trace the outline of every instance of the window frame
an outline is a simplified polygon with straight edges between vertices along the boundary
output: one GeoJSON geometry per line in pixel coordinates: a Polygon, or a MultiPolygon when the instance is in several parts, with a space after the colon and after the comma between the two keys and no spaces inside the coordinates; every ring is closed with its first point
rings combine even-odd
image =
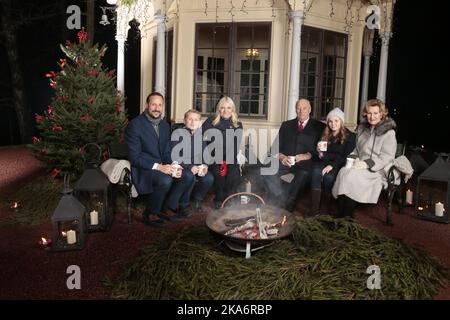
{"type": "MultiPolygon", "coordinates": [[[[270,92],[269,85],[271,63],[272,31],[273,25],[271,21],[261,21],[253,22],[249,21],[247,22],[237,22],[207,23],[197,22],[195,25],[195,35],[193,89],[192,102],[195,109],[197,109],[197,78],[199,72],[208,73],[208,69],[198,69],[199,32],[200,27],[212,27],[213,29],[219,27],[228,27],[229,32],[228,41],[228,69],[223,69],[227,79],[224,82],[224,86],[223,93],[231,97],[236,102],[237,112],[240,118],[255,119],[268,119],[269,110],[268,109],[269,96],[270,92]],[[259,59],[260,65],[264,67],[263,71],[258,73],[266,76],[260,78],[260,85],[259,101],[262,101],[262,105],[257,108],[263,112],[260,114],[250,114],[251,108],[250,106],[247,113],[240,113],[236,87],[240,82],[241,68],[236,69],[236,62],[240,65],[242,60],[238,60],[237,47],[237,28],[244,26],[252,26],[252,38],[250,41],[254,42],[254,26],[266,26],[269,30],[267,48],[257,48],[267,50],[267,59],[259,59]]],[[[211,112],[199,110],[203,116],[209,116],[215,113],[215,104],[211,112]]],[[[208,93],[208,91],[203,91],[199,94],[207,94],[206,100],[208,101],[208,95],[214,96],[214,93],[208,93]]],[[[203,66],[205,66],[209,57],[203,56],[203,66]]],[[[215,42],[211,46],[212,53],[214,54],[215,42]]],[[[254,61],[254,58],[249,61],[254,61]]]]}
{"type": "Polygon", "coordinates": [[[303,26],[302,35],[302,39],[306,39],[304,44],[302,40],[300,58],[300,75],[299,88],[300,96],[309,99],[312,105],[312,109],[311,116],[317,119],[324,120],[329,110],[323,110],[325,99],[332,98],[331,103],[331,109],[335,107],[340,107],[343,111],[345,107],[345,90],[348,55],[349,37],[347,34],[334,31],[307,26],[303,26]],[[318,54],[310,50],[309,42],[308,33],[319,32],[318,42],[318,54]],[[310,85],[308,77],[312,75],[308,69],[309,61],[305,65],[303,60],[308,60],[316,57],[316,69],[313,74],[315,78],[314,87],[310,85]],[[333,49],[334,55],[325,55],[325,39],[330,35],[334,40],[333,49]],[[325,71],[329,72],[333,70],[334,76],[330,78],[333,83],[329,86],[324,82],[327,78],[325,71]],[[327,68],[328,63],[325,63],[325,57],[331,57],[335,66],[334,70],[327,68]],[[338,76],[338,59],[343,60],[343,77],[338,76]],[[339,43],[335,40],[340,38],[344,45],[343,50],[344,56],[338,55],[339,43]],[[337,85],[337,80],[342,81],[341,96],[336,95],[337,85]],[[333,97],[326,96],[326,88],[324,87],[331,87],[333,91],[333,97]],[[314,88],[316,94],[312,97],[307,91],[314,88]],[[307,79],[307,85],[304,84],[304,79],[307,79]],[[340,101],[338,106],[335,101],[340,101]],[[302,94],[306,91],[306,95],[302,94]]]}

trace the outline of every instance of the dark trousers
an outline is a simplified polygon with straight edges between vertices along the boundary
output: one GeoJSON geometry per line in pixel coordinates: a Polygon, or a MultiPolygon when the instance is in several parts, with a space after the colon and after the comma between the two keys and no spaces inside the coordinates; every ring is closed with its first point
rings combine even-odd
{"type": "Polygon", "coordinates": [[[236,192],[240,181],[240,177],[239,168],[237,164],[228,164],[227,175],[223,177],[219,175],[220,171],[220,165],[214,164],[209,167],[214,177],[215,202],[221,202],[230,195],[236,192]]]}
{"type": "Polygon", "coordinates": [[[308,168],[301,168],[297,166],[294,166],[290,168],[280,164],[280,167],[277,174],[266,176],[265,181],[266,188],[269,194],[269,198],[273,200],[274,204],[278,206],[285,207],[289,210],[292,211],[295,207],[298,195],[305,189],[311,178],[311,174],[308,168]],[[282,176],[289,173],[294,174],[294,178],[289,184],[281,179],[282,176]]]}
{"type": "Polygon", "coordinates": [[[354,211],[356,207],[357,203],[356,201],[350,198],[345,195],[339,195],[338,198],[338,218],[342,218],[348,216],[353,218],[354,214],[354,211]]]}
{"type": "Polygon", "coordinates": [[[314,190],[320,190],[324,189],[324,191],[330,192],[332,188],[336,178],[338,172],[339,171],[333,168],[330,172],[329,172],[323,176],[322,175],[322,171],[323,169],[326,165],[323,163],[315,163],[313,169],[312,168],[311,185],[311,189],[314,190]]]}
{"type": "Polygon", "coordinates": [[[154,170],[152,178],[153,191],[148,198],[145,213],[159,214],[162,210],[163,204],[171,210],[175,210],[179,207],[186,208],[189,204],[189,200],[190,192],[194,183],[194,175],[189,170],[183,170],[181,178],[173,178],[168,175],[155,170],[154,170]]]}
{"type": "Polygon", "coordinates": [[[192,186],[190,191],[191,197],[193,200],[198,201],[202,201],[205,197],[207,193],[212,186],[214,182],[214,177],[212,173],[208,171],[208,173],[204,176],[203,177],[195,176],[195,182],[192,186]]]}

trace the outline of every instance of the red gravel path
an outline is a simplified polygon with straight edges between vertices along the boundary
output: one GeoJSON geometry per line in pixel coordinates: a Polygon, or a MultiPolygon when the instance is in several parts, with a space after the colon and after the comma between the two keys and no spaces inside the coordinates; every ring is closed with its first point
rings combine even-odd
{"type": "MultiPolygon", "coordinates": [[[[152,241],[162,231],[143,225],[137,211],[133,223],[128,226],[125,214],[121,213],[117,214],[111,230],[107,232],[89,234],[85,247],[82,251],[60,252],[45,251],[38,243],[40,237],[50,237],[51,231],[50,221],[36,227],[14,226],[0,229],[0,299],[108,299],[108,289],[101,283],[107,277],[113,278],[119,275],[133,260],[138,255],[140,250],[152,241]],[[78,265],[81,270],[81,290],[69,290],[66,286],[67,277],[66,270],[69,265],[78,265]]],[[[399,238],[423,248],[436,257],[445,265],[450,268],[450,226],[414,219],[412,208],[406,208],[403,214],[394,214],[394,228],[383,225],[385,210],[383,198],[381,206],[366,206],[358,209],[356,216],[357,222],[394,238],[399,238]]],[[[0,200],[31,179],[42,170],[42,164],[35,160],[25,148],[0,148],[0,200]]],[[[441,290],[435,299],[450,299],[450,285],[441,290]]],[[[3,200],[0,204],[0,219],[12,213],[3,200]]],[[[202,224],[206,214],[195,216],[183,224],[202,224]]],[[[300,201],[298,210],[303,213],[309,205],[309,200],[300,201]]],[[[168,228],[181,228],[182,225],[171,223],[168,228]]],[[[212,201],[209,196],[206,206],[211,208],[212,201]]]]}

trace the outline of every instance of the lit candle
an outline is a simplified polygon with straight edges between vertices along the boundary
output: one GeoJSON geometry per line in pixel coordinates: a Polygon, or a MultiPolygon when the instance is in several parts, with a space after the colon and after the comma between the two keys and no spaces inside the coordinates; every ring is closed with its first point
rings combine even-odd
{"type": "Polygon", "coordinates": [[[406,192],[406,203],[410,205],[412,204],[413,198],[413,193],[409,188],[406,192]]]}
{"type": "Polygon", "coordinates": [[[44,246],[48,246],[52,243],[51,239],[47,239],[43,237],[41,237],[41,241],[40,239],[39,244],[43,245],[44,246]]]}
{"type": "Polygon", "coordinates": [[[71,230],[67,231],[67,242],[68,244],[72,244],[76,243],[76,232],[74,230],[71,230]]]}
{"type": "Polygon", "coordinates": [[[436,202],[435,209],[435,215],[441,217],[443,216],[444,208],[443,203],[438,202],[437,204],[436,202]]]}
{"type": "Polygon", "coordinates": [[[98,225],[98,212],[95,210],[94,210],[90,212],[90,224],[93,225],[98,225]]]}
{"type": "Polygon", "coordinates": [[[17,212],[19,208],[19,206],[18,202],[14,202],[11,206],[10,204],[10,208],[17,212]]]}

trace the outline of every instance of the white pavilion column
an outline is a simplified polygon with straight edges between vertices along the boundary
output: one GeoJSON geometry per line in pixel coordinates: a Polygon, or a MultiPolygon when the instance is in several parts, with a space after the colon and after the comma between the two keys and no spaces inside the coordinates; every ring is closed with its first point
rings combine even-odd
{"type": "Polygon", "coordinates": [[[116,7],[116,15],[117,19],[116,24],[116,34],[115,38],[117,42],[118,46],[117,65],[117,90],[120,91],[123,96],[125,95],[125,75],[124,77],[125,69],[125,42],[127,39],[128,31],[130,27],[128,22],[132,19],[132,14],[130,11],[130,7],[125,5],[120,5],[116,7]]]}
{"type": "Polygon", "coordinates": [[[300,64],[301,50],[301,30],[304,19],[304,10],[298,10],[290,12],[290,16],[293,21],[292,45],[291,58],[290,79],[289,83],[288,102],[288,110],[287,119],[291,119],[296,117],[295,105],[299,97],[300,64]]]}
{"type": "Polygon", "coordinates": [[[158,92],[165,96],[165,16],[161,15],[155,16],[155,20],[157,24],[157,40],[156,61],[155,84],[154,89],[158,92]]]}
{"type": "Polygon", "coordinates": [[[377,93],[377,98],[385,102],[386,94],[386,80],[387,76],[388,58],[389,41],[392,35],[392,32],[380,32],[379,35],[382,41],[380,60],[377,93]]]}
{"type": "Polygon", "coordinates": [[[364,32],[363,47],[364,64],[363,69],[363,75],[361,91],[360,98],[360,120],[363,119],[362,115],[365,103],[368,99],[368,86],[369,82],[370,64],[370,59],[372,55],[373,51],[373,45],[374,31],[366,29],[364,32]]]}
{"type": "Polygon", "coordinates": [[[125,82],[124,76],[125,68],[125,49],[124,51],[125,38],[121,37],[116,37],[116,38],[118,45],[117,67],[117,88],[121,93],[123,96],[125,93],[125,86],[124,82],[125,82]]]}

